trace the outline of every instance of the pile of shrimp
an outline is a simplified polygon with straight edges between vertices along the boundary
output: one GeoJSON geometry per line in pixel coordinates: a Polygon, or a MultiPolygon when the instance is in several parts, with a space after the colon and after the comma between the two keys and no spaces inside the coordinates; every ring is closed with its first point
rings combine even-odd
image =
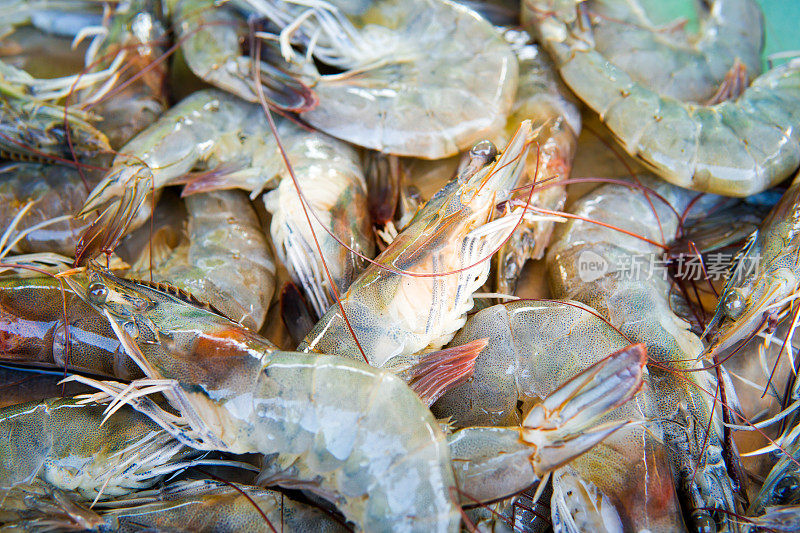
{"type": "Polygon", "coordinates": [[[800,343],[794,339],[800,313],[800,57],[765,54],[765,20],[757,0],[652,1],[630,0],[0,0],[0,531],[214,531],[747,532],[800,531],[800,343]],[[671,20],[668,8],[683,3],[691,18],[671,20]]]}

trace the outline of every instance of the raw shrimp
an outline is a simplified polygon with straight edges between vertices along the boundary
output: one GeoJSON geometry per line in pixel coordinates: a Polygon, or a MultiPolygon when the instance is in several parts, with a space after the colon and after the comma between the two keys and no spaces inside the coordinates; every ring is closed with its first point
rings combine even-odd
{"type": "Polygon", "coordinates": [[[280,61],[278,50],[270,45],[263,46],[261,53],[263,60],[257,64],[254,58],[242,55],[240,42],[247,29],[247,23],[231,7],[233,3],[221,3],[214,0],[167,0],[181,49],[188,65],[194,74],[208,83],[233,94],[249,102],[259,102],[259,90],[254,77],[258,67],[260,85],[266,100],[275,107],[292,111],[303,111],[316,105],[315,95],[311,90],[288,73],[275,66],[273,62],[280,61]],[[271,55],[276,61],[268,61],[271,55]]]}
{"type": "MultiPolygon", "coordinates": [[[[469,381],[444,394],[431,409],[437,417],[448,417],[456,427],[483,425],[515,425],[519,423],[519,410],[547,396],[562,382],[573,377],[605,355],[628,345],[628,340],[601,318],[595,310],[576,302],[538,301],[521,300],[484,309],[473,315],[452,341],[453,345],[466,343],[479,338],[488,338],[488,347],[476,358],[474,374],[469,381]]],[[[586,491],[574,489],[582,485],[591,486],[606,503],[604,517],[613,516],[628,529],[639,531],[646,529],[654,531],[679,529],[683,527],[664,447],[657,439],[658,429],[630,426],[619,430],[566,467],[555,472],[553,508],[579,521],[577,514],[594,518],[586,491]]],[[[656,400],[647,375],[646,384],[637,400],[620,407],[600,420],[606,423],[640,419],[650,416],[656,400]]]]}
{"type": "Polygon", "coordinates": [[[255,167],[251,159],[258,156],[266,130],[263,118],[255,115],[256,107],[227,94],[213,89],[194,93],[172,108],[156,122],[135,137],[123,147],[103,181],[94,188],[78,216],[83,216],[111,202],[102,214],[82,236],[75,258],[80,262],[90,259],[102,251],[112,249],[126,232],[142,224],[148,219],[150,209],[144,209],[145,202],[151,199],[153,194],[177,178],[184,175],[200,163],[207,163],[213,156],[226,157],[220,163],[243,158],[244,167],[255,167]]]}
{"type": "MultiPolygon", "coordinates": [[[[530,38],[524,33],[520,33],[515,37],[523,42],[514,48],[519,60],[520,76],[519,88],[505,131],[506,138],[510,138],[521,121],[529,119],[536,134],[535,139],[538,148],[531,150],[526,159],[524,174],[516,188],[523,188],[517,200],[525,202],[530,194],[530,204],[553,211],[562,209],[566,198],[566,186],[564,180],[569,177],[581,127],[580,113],[577,102],[565,86],[560,81],[551,62],[537,46],[525,42],[530,38]],[[527,186],[534,186],[533,193],[526,189],[527,186]]],[[[544,220],[523,223],[515,231],[497,255],[496,288],[499,293],[513,294],[516,282],[526,261],[530,259],[541,259],[556,222],[544,220]]],[[[502,149],[506,145],[504,140],[497,146],[502,149]]]]}
{"type": "Polygon", "coordinates": [[[691,36],[676,21],[666,27],[653,20],[639,0],[591,0],[580,5],[591,23],[595,47],[601,55],[630,75],[636,82],[661,95],[684,101],[703,103],[713,98],[737,61],[745,68],[744,82],[760,74],[763,43],[763,17],[756,0],[714,0],[693,6],[700,7],[698,32],[691,36]]]}
{"type": "Polygon", "coordinates": [[[737,265],[730,275],[719,301],[713,323],[709,328],[711,335],[707,353],[711,354],[724,352],[772,325],[794,300],[800,281],[800,265],[798,261],[800,246],[800,173],[739,254],[737,265]]]}
{"type": "Polygon", "coordinates": [[[97,529],[105,532],[107,527],[114,531],[147,527],[160,530],[177,531],[232,533],[241,531],[269,533],[270,526],[280,531],[301,533],[311,531],[344,533],[347,529],[329,514],[310,505],[297,502],[277,492],[257,487],[237,485],[233,487],[219,482],[207,480],[177,482],[157,491],[140,492],[125,499],[119,498],[104,505],[95,506],[105,526],[97,529]]]}
{"type": "Polygon", "coordinates": [[[267,17],[281,28],[281,49],[286,60],[304,73],[300,78],[312,87],[320,102],[314,108],[300,113],[300,117],[317,129],[349,142],[391,154],[438,159],[465,149],[502,128],[512,103],[517,83],[517,64],[513,53],[498,31],[488,22],[466,7],[446,0],[389,0],[348,2],[241,0],[237,4],[251,6],[251,11],[267,17]],[[315,61],[341,71],[333,74],[319,73],[315,61]],[[303,49],[303,56],[294,52],[293,45],[303,49]]]}
{"type": "Polygon", "coordinates": [[[116,5],[113,15],[107,25],[93,30],[99,34],[92,43],[86,56],[86,68],[99,71],[117,57],[126,61],[126,68],[134,72],[124,80],[118,80],[111,92],[93,106],[92,111],[103,118],[97,127],[106,134],[113,148],[120,147],[163,114],[167,107],[167,63],[160,57],[167,51],[167,25],[164,19],[160,0],[127,0],[116,5]]]}
{"type": "MultiPolygon", "coordinates": [[[[775,68],[756,78],[738,98],[708,105],[690,103],[663,96],[639,83],[619,67],[605,58],[594,48],[592,30],[585,28],[579,16],[577,2],[569,0],[554,7],[554,0],[531,1],[530,18],[541,41],[554,60],[564,81],[600,118],[614,134],[626,151],[670,183],[700,191],[743,197],[762,191],[789,176],[800,164],[800,131],[797,111],[800,107],[800,59],[775,68]]],[[[751,24],[752,20],[744,20],[741,25],[751,24]]]]}
{"type": "Polygon", "coordinates": [[[501,156],[472,175],[463,173],[439,192],[420,210],[408,226],[376,260],[377,264],[371,264],[342,297],[340,306],[333,306],[317,324],[298,349],[354,357],[364,356],[371,365],[402,372],[417,364],[421,349],[442,347],[466,321],[466,314],[473,306],[472,295],[488,278],[490,263],[487,258],[509,235],[521,217],[516,211],[492,220],[496,205],[508,198],[523,169],[531,138],[530,121],[525,121],[501,156]],[[357,342],[342,316],[345,312],[357,342]],[[428,274],[412,276],[405,273],[428,274]]]}
{"type": "MultiPolygon", "coordinates": [[[[706,508],[720,507],[730,512],[737,513],[733,482],[729,477],[723,456],[722,429],[718,414],[725,408],[720,406],[713,410],[715,382],[698,358],[703,349],[700,339],[689,330],[689,324],[674,314],[670,303],[680,304],[677,298],[671,298],[669,280],[658,244],[677,235],[678,217],[690,207],[702,214],[720,199],[685,190],[654,179],[644,177],[639,180],[644,190],[617,184],[603,185],[582,197],[571,209],[578,219],[569,221],[560,228],[547,256],[550,284],[554,297],[575,299],[593,307],[631,340],[647,343],[650,360],[651,382],[656,405],[652,407],[668,447],[677,489],[682,503],[690,506],[687,512],[696,526],[714,523],[706,508]]],[[[726,388],[730,404],[734,403],[735,392],[726,388]]],[[[734,527],[727,516],[722,518],[730,527],[734,527]]]]}
{"type": "Polygon", "coordinates": [[[50,278],[33,278],[19,280],[5,279],[0,282],[0,360],[9,363],[53,369],[67,369],[126,380],[142,377],[142,372],[127,355],[117,339],[107,319],[81,300],[67,285],[50,278]],[[65,315],[70,327],[66,333],[64,323],[65,315]]]}
{"type": "MultiPolygon", "coordinates": [[[[29,201],[34,203],[19,221],[11,238],[15,239],[19,233],[28,230],[15,246],[21,253],[54,252],[71,257],[75,250],[75,243],[89,223],[72,218],[72,214],[79,210],[88,196],[88,191],[84,186],[80,174],[77,170],[64,166],[47,165],[35,163],[13,163],[0,166],[0,227],[7,227],[29,201]],[[31,228],[41,223],[48,223],[38,229],[31,228]]],[[[91,179],[91,173],[84,171],[84,175],[91,179]]]]}
{"type": "Polygon", "coordinates": [[[539,480],[545,475],[573,461],[628,424],[633,420],[619,416],[601,423],[609,412],[629,403],[642,386],[645,373],[646,351],[643,345],[634,345],[622,349],[595,362],[554,388],[530,409],[520,427],[467,427],[447,437],[463,504],[493,501],[521,491],[539,480]]]}
{"type": "MultiPolygon", "coordinates": [[[[351,146],[319,133],[309,133],[287,121],[281,121],[278,133],[292,166],[308,208],[314,235],[303,213],[303,207],[294,182],[278,158],[278,151],[274,151],[280,181],[276,189],[264,195],[264,205],[272,215],[270,233],[278,254],[293,280],[302,288],[318,319],[326,312],[335,299],[320,257],[320,253],[339,294],[344,293],[364,268],[365,260],[341,245],[339,240],[356,252],[369,258],[374,256],[375,250],[366,197],[366,184],[356,151],[351,146]]],[[[256,190],[259,184],[245,188],[256,190]]]]}
{"type": "MultiPolygon", "coordinates": [[[[315,491],[336,504],[346,517],[365,530],[456,531],[459,519],[451,491],[454,481],[445,438],[427,407],[404,382],[389,372],[369,367],[360,362],[335,356],[280,352],[265,339],[221,317],[152,288],[99,271],[65,275],[64,279],[103,314],[110,318],[123,343],[130,349],[149,377],[166,386],[165,394],[181,412],[181,418],[168,414],[144,398],[117,398],[134,403],[185,443],[200,449],[271,454],[286,472],[282,483],[315,491]]],[[[115,396],[126,389],[126,385],[82,379],[115,396]]]]}
{"type": "Polygon", "coordinates": [[[181,444],[147,417],[129,408],[121,409],[104,421],[104,405],[82,405],[73,399],[53,399],[42,402],[17,405],[0,410],[0,456],[0,499],[4,499],[4,511],[8,511],[17,491],[24,491],[27,485],[46,484],[58,489],[75,493],[82,499],[92,500],[101,494],[117,496],[150,486],[165,474],[179,468],[170,468],[169,463],[189,458],[197,453],[181,444]]]}
{"type": "MultiPolygon", "coordinates": [[[[268,187],[277,184],[277,189],[265,197],[265,205],[272,214],[271,234],[279,255],[296,283],[304,288],[317,313],[321,316],[333,300],[333,295],[295,187],[260,108],[219,91],[208,90],[195,93],[170,110],[166,115],[127,144],[102,183],[93,190],[81,213],[85,214],[121,196],[83,236],[78,250],[81,261],[112,244],[129,229],[144,222],[147,210],[138,208],[148,197],[151,188],[159,189],[199,166],[212,169],[206,173],[182,179],[188,182],[183,194],[235,188],[245,189],[254,197],[268,187]]],[[[361,268],[362,259],[339,244],[337,238],[359,253],[371,257],[374,249],[366,202],[366,187],[356,151],[349,145],[320,133],[305,131],[288,120],[279,121],[278,132],[298,177],[297,185],[326,230],[310,214],[315,233],[332,278],[339,291],[345,291],[361,268]]],[[[265,285],[264,294],[272,292],[265,285]]]]}
{"type": "MultiPolygon", "coordinates": [[[[314,490],[335,503],[346,516],[364,530],[454,530],[459,522],[454,506],[455,488],[446,439],[420,399],[397,376],[342,357],[276,351],[267,341],[215,315],[131,281],[121,280],[101,271],[70,273],[65,279],[111,320],[125,345],[151,377],[142,386],[154,385],[181,408],[181,418],[168,414],[141,396],[147,390],[111,382],[75,379],[102,390],[90,399],[115,398],[112,408],[129,401],[183,441],[199,449],[217,449],[236,453],[257,452],[268,455],[266,466],[260,477],[261,482],[314,490]]],[[[525,429],[516,431],[516,439],[523,438],[533,459],[533,473],[543,473],[563,463],[621,427],[619,423],[595,428],[595,417],[631,398],[640,387],[646,351],[640,346],[616,354],[564,385],[528,414],[525,429]],[[564,439],[570,439],[575,446],[564,450],[564,439]]],[[[478,477],[486,470],[475,464],[478,477]]],[[[458,442],[477,442],[468,436],[458,442]]]]}
{"type": "Polygon", "coordinates": [[[152,265],[154,279],[163,280],[189,292],[193,296],[223,312],[227,317],[257,331],[263,323],[274,291],[275,266],[270,249],[257,217],[246,195],[237,191],[217,191],[190,196],[185,200],[188,213],[188,228],[185,235],[175,236],[176,228],[165,228],[154,236],[153,241],[136,263],[129,274],[146,280],[152,265]],[[169,244],[172,239],[179,239],[179,245],[169,244]]]}
{"type": "MultiPolygon", "coordinates": [[[[195,93],[170,110],[166,115],[131,141],[123,150],[127,155],[118,157],[104,181],[95,188],[82,211],[82,215],[121,196],[82,237],[78,257],[82,261],[113,245],[128,229],[144,222],[147,209],[138,208],[148,197],[151,187],[159,189],[200,165],[214,170],[181,180],[188,181],[183,194],[234,188],[246,189],[254,197],[270,186],[278,185],[278,189],[265,198],[266,207],[273,213],[271,233],[279,255],[297,284],[302,286],[318,314],[324,313],[333,298],[316,245],[304,216],[295,187],[260,108],[219,91],[209,90],[195,93]]],[[[298,186],[314,212],[310,217],[331,277],[341,292],[356,276],[363,262],[356,254],[341,246],[336,238],[368,257],[373,254],[373,245],[367,210],[364,178],[354,148],[323,134],[306,131],[288,121],[280,121],[277,134],[285,141],[289,159],[297,170],[298,186]],[[335,237],[317,223],[315,215],[335,237]]]]}

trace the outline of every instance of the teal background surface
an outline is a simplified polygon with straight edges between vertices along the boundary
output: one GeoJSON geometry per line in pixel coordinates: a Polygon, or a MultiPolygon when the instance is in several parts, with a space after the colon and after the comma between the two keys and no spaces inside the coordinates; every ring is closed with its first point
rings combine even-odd
{"type": "MultiPolygon", "coordinates": [[[[766,45],[764,54],[765,58],[775,53],[782,52],[796,52],[796,56],[800,57],[800,0],[759,0],[765,16],[766,45]]],[[[781,63],[786,59],[774,62],[781,63]]]]}
{"type": "MultiPolygon", "coordinates": [[[[782,52],[796,52],[796,56],[800,57],[800,0],[757,0],[761,6],[765,17],[765,32],[764,69],[768,68],[767,61],[771,55],[782,52]]],[[[697,31],[697,19],[695,7],[696,0],[640,0],[651,20],[657,24],[667,24],[681,18],[687,19],[687,31],[697,31]]],[[[787,59],[776,59],[772,65],[783,63],[787,59]]]]}

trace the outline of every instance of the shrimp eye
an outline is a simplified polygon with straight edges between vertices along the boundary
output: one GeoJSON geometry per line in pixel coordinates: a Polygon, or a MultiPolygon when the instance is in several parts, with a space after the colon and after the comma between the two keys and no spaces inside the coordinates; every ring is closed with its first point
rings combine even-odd
{"type": "Polygon", "coordinates": [[[740,289],[733,289],[726,295],[724,305],[726,315],[733,320],[738,319],[743,313],[746,307],[746,298],[740,289]]]}
{"type": "Polygon", "coordinates": [[[795,475],[788,475],[780,480],[775,486],[772,492],[772,504],[781,505],[790,505],[795,503],[798,498],[800,498],[800,479],[795,475]]]}
{"type": "Polygon", "coordinates": [[[108,288],[104,284],[100,283],[92,283],[88,288],[87,294],[89,298],[93,301],[98,303],[102,303],[106,300],[108,293],[108,288]]]}
{"type": "Polygon", "coordinates": [[[697,510],[693,512],[691,517],[694,528],[697,533],[715,533],[717,530],[716,523],[709,512],[704,510],[697,510]]]}
{"type": "Polygon", "coordinates": [[[130,298],[130,304],[135,308],[137,312],[145,312],[151,308],[150,302],[143,298],[130,298]]]}
{"type": "Polygon", "coordinates": [[[470,160],[480,160],[485,164],[494,160],[498,153],[497,149],[493,143],[487,140],[484,140],[473,146],[469,153],[470,160]]]}

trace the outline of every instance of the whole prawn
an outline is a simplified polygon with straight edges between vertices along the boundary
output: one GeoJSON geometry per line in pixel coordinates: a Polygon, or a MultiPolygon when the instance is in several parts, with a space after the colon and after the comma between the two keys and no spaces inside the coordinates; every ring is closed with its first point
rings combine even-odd
{"type": "MultiPolygon", "coordinates": [[[[155,192],[177,180],[187,183],[183,194],[238,188],[248,191],[253,199],[265,189],[277,185],[277,189],[265,197],[265,204],[272,213],[271,234],[279,255],[297,284],[304,288],[317,313],[322,314],[332,302],[334,290],[330,285],[308,224],[297,222],[303,211],[301,200],[295,187],[299,188],[325,229],[312,217],[313,227],[332,280],[338,290],[344,290],[356,276],[363,263],[358,254],[372,256],[374,245],[368,218],[364,178],[354,148],[323,134],[306,131],[287,120],[278,123],[278,136],[286,142],[287,155],[297,172],[297,184],[287,170],[276,142],[259,107],[217,90],[205,90],[190,95],[126,145],[103,180],[91,193],[80,214],[84,215],[110,203],[102,217],[83,233],[76,256],[79,263],[97,255],[101,250],[112,249],[124,234],[145,221],[149,210],[143,207],[155,192]],[[191,169],[206,169],[199,175],[185,176],[191,169]],[[348,243],[354,253],[341,246],[340,242],[348,243]]],[[[263,293],[272,292],[267,284],[263,293]]]]}
{"type": "MultiPolygon", "coordinates": [[[[729,476],[723,451],[723,434],[720,412],[728,406],[715,407],[713,378],[698,359],[703,349],[700,339],[689,330],[689,324],[674,313],[671,304],[676,298],[672,296],[665,265],[657,260],[664,249],[659,245],[677,234],[680,215],[691,207],[701,214],[720,199],[685,190],[651,178],[640,177],[636,189],[620,184],[608,184],[591,191],[574,204],[571,211],[577,217],[562,226],[547,256],[550,286],[555,297],[575,299],[593,307],[631,340],[647,343],[650,360],[651,382],[657,402],[654,408],[667,443],[677,489],[694,525],[700,527],[713,522],[706,508],[721,507],[732,513],[738,512],[733,482],[729,476]],[[599,265],[596,271],[585,265],[599,265]]],[[[723,518],[728,527],[734,527],[728,518],[723,518]]],[[[731,398],[736,393],[726,388],[731,398]]]]}
{"type": "MultiPolygon", "coordinates": [[[[518,424],[519,413],[552,393],[559,384],[573,378],[609,353],[624,349],[629,343],[628,339],[603,320],[595,310],[577,302],[520,300],[487,308],[474,314],[452,341],[454,345],[467,343],[479,338],[488,338],[488,346],[478,357],[470,380],[446,393],[431,407],[436,417],[449,418],[456,427],[491,425],[513,426],[518,424]]],[[[553,473],[553,495],[550,501],[554,516],[558,511],[562,523],[575,523],[575,530],[602,530],[605,522],[617,521],[624,528],[635,530],[667,531],[685,528],[680,516],[680,508],[671,477],[666,448],[658,438],[660,431],[651,424],[647,428],[637,425],[622,428],[553,473]],[[602,506],[592,503],[592,498],[605,502],[602,506]]],[[[648,419],[656,416],[657,393],[650,384],[650,377],[645,372],[643,389],[637,398],[605,414],[597,423],[612,424],[619,421],[648,419]]]]}
{"type": "Polygon", "coordinates": [[[403,372],[419,363],[419,352],[429,347],[436,349],[449,341],[466,320],[466,314],[473,306],[472,295],[488,277],[490,265],[489,257],[510,234],[521,217],[518,211],[493,219],[496,205],[508,198],[523,169],[532,136],[530,121],[524,121],[502,155],[495,161],[477,160],[473,168],[452,181],[427,202],[405,229],[353,283],[338,305],[332,306],[300,345],[301,350],[355,357],[362,355],[371,365],[403,372]]]}
{"type": "MultiPolygon", "coordinates": [[[[455,531],[459,518],[450,490],[454,482],[445,438],[426,406],[404,382],[389,372],[369,367],[357,361],[336,356],[279,352],[268,341],[220,316],[145,285],[115,277],[103,271],[65,274],[64,279],[90,303],[111,320],[122,341],[150,377],[166,385],[164,391],[181,413],[177,419],[147,399],[119,398],[133,403],[187,445],[200,449],[272,455],[282,468],[291,472],[285,483],[313,490],[335,503],[347,518],[365,530],[455,531]]],[[[81,379],[101,388],[100,396],[118,396],[127,385],[81,379]]]]}
{"type": "Polygon", "coordinates": [[[231,319],[255,330],[263,325],[274,290],[275,264],[259,221],[246,195],[237,191],[218,191],[189,196],[185,200],[188,217],[188,226],[185,236],[174,228],[163,228],[133,266],[129,275],[146,280],[152,266],[154,279],[164,280],[221,311],[231,319]],[[172,239],[178,240],[178,245],[169,246],[172,239]]]}
{"type": "MultiPolygon", "coordinates": [[[[661,177],[674,184],[700,191],[739,197],[752,195],[778,183],[795,171],[800,164],[800,141],[798,123],[800,61],[795,60],[772,69],[758,77],[735,99],[726,99],[706,105],[687,102],[663,95],[639,82],[617,65],[607,60],[595,47],[591,28],[586,28],[579,12],[582,1],[537,0],[528,3],[529,22],[556,64],[564,81],[578,97],[600,116],[601,121],[610,129],[625,150],[661,177]]],[[[734,18],[742,13],[734,5],[748,0],[715,3],[722,8],[731,10],[734,18]]],[[[750,24],[750,17],[738,23],[744,27],[750,24]]]]}
{"type": "MultiPolygon", "coordinates": [[[[333,502],[358,528],[378,530],[455,530],[459,520],[455,505],[455,487],[449,452],[455,443],[447,440],[427,408],[403,381],[389,372],[337,356],[281,352],[260,336],[208,311],[146,285],[118,278],[102,270],[64,273],[63,278],[91,304],[110,319],[123,344],[150,378],[130,385],[75,376],[70,379],[101,389],[83,401],[113,399],[109,413],[129,402],[184,443],[198,449],[267,454],[261,482],[308,489],[333,502]],[[172,415],[146,397],[147,392],[161,390],[180,414],[172,415]]],[[[472,480],[486,476],[485,458],[495,456],[511,444],[505,436],[515,434],[524,450],[509,459],[534,475],[541,475],[581,454],[628,422],[597,426],[597,417],[630,399],[641,388],[645,351],[640,345],[615,353],[567,382],[531,410],[522,429],[494,428],[498,438],[487,440],[491,427],[458,433],[459,454],[470,462],[463,475],[472,480]],[[564,441],[572,441],[574,446],[564,451],[564,441]]]]}
{"type": "Polygon", "coordinates": [[[226,153],[232,157],[247,155],[245,144],[253,138],[247,134],[255,130],[262,134],[264,130],[259,121],[247,120],[252,108],[234,97],[218,91],[207,90],[194,93],[172,108],[157,121],[135,137],[124,146],[104,178],[91,192],[82,209],[76,216],[83,217],[97,209],[105,207],[103,213],[83,234],[76,249],[76,261],[81,263],[96,256],[102,251],[113,249],[127,232],[148,220],[151,207],[143,208],[167,184],[190,171],[201,161],[206,161],[221,150],[221,145],[225,143],[226,153]]]}
{"type": "Polygon", "coordinates": [[[299,113],[302,119],[317,129],[348,142],[387,153],[434,159],[454,155],[502,128],[511,106],[517,83],[517,64],[513,53],[498,31],[478,14],[462,5],[445,0],[382,0],[374,2],[241,0],[236,3],[252,14],[268,18],[280,28],[281,53],[299,79],[311,86],[318,100],[317,106],[299,113]],[[340,70],[335,74],[321,74],[313,60],[340,70]],[[298,55],[293,46],[303,49],[304,55],[298,55]]]}

